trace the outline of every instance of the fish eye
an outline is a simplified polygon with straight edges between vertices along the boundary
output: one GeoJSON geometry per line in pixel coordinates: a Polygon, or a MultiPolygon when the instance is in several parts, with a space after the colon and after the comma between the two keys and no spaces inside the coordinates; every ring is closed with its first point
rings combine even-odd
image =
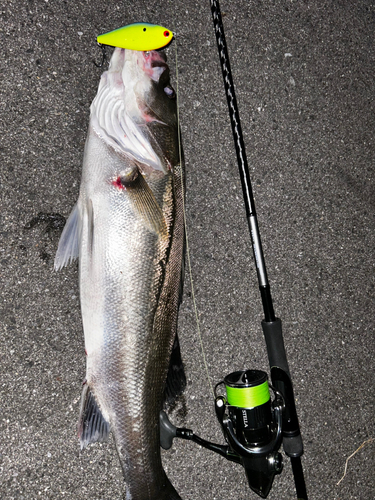
{"type": "Polygon", "coordinates": [[[176,95],[174,89],[169,85],[164,88],[164,91],[168,98],[172,99],[176,97],[176,95]]]}

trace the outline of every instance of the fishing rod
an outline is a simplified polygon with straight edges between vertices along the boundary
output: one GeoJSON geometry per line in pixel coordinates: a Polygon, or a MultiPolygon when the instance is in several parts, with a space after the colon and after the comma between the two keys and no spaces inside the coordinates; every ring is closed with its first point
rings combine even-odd
{"type": "Polygon", "coordinates": [[[243,194],[264,314],[264,319],[261,323],[266,343],[271,375],[272,384],[268,384],[268,377],[265,372],[258,370],[247,370],[235,372],[228,375],[215,386],[215,408],[227,445],[221,445],[209,442],[194,434],[192,430],[173,426],[164,412],[160,412],[161,447],[169,450],[175,437],[190,440],[244,467],[250,488],[262,498],[266,498],[270,492],[275,475],[280,474],[283,468],[283,460],[278,450],[282,443],[285,454],[290,458],[298,500],[307,500],[307,495],[301,460],[303,446],[295,404],[293,387],[283,339],[281,320],[275,315],[262,247],[241,126],[219,4],[218,0],[210,0],[212,14],[235,146],[243,194]],[[272,402],[269,389],[273,390],[274,398],[272,402]]]}
{"type": "Polygon", "coordinates": [[[285,406],[283,410],[282,436],[283,448],[286,454],[291,460],[297,495],[297,499],[307,499],[307,495],[300,456],[303,454],[303,446],[295,404],[293,388],[283,340],[281,320],[275,316],[261,242],[251,184],[241,126],[228,54],[219,4],[219,0],[210,0],[212,14],[228,106],[235,145],[246,212],[256,267],[264,314],[262,325],[267,347],[272,383],[276,390],[280,392],[284,400],[285,406]]]}

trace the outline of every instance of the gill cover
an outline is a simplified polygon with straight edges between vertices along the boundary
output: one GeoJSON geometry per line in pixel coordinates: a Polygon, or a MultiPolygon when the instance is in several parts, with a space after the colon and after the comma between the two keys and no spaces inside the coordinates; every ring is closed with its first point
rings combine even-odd
{"type": "Polygon", "coordinates": [[[127,49],[142,51],[147,51],[156,50],[164,47],[172,41],[173,37],[173,33],[169,30],[161,26],[147,23],[134,23],[104,34],[97,36],[97,43],[127,49]]]}

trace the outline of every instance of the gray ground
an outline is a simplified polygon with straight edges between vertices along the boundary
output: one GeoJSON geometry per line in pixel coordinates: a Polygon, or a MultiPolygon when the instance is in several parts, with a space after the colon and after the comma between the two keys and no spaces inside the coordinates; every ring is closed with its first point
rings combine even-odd
{"type": "MultiPolygon", "coordinates": [[[[85,362],[79,306],[76,265],[55,274],[52,264],[59,234],[46,235],[42,225],[27,232],[22,226],[40,211],[68,215],[78,195],[82,158],[91,101],[95,95],[101,71],[90,62],[101,58],[95,35],[138,20],[162,24],[177,32],[181,125],[187,165],[187,216],[194,283],[210,377],[214,383],[236,368],[268,368],[261,326],[262,312],[242,201],[242,196],[208,1],[111,1],[3,0],[0,25],[1,109],[1,317],[0,498],[5,499],[35,499],[116,500],[124,496],[121,472],[112,440],[80,453],[75,430],[85,362]]],[[[305,447],[303,462],[310,499],[375,499],[375,442],[369,443],[351,459],[345,479],[337,486],[347,457],[367,439],[375,437],[373,392],[374,206],[374,52],[375,6],[368,0],[259,1],[234,0],[221,2],[265,254],[277,315],[283,319],[284,333],[305,447]]],[[[257,497],[248,489],[242,468],[190,443],[178,442],[164,455],[166,471],[184,500],[243,500],[257,497]]],[[[176,410],[173,422],[193,428],[201,437],[222,441],[203,365],[187,276],[179,329],[188,380],[185,417],[176,410]]],[[[288,460],[283,473],[276,479],[269,499],[294,499],[294,487],[288,460]]],[[[173,67],[174,50],[172,45],[169,61],[173,67]]]]}

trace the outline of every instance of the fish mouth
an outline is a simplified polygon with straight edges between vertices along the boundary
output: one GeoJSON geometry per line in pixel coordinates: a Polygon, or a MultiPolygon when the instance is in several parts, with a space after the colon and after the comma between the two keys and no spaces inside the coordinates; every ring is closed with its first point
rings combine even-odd
{"type": "Polygon", "coordinates": [[[155,61],[151,63],[151,67],[153,68],[158,67],[162,67],[166,69],[168,68],[168,66],[165,62],[155,61]]]}
{"type": "Polygon", "coordinates": [[[163,51],[160,50],[156,51],[150,51],[147,53],[152,53],[157,60],[160,61],[162,59],[161,63],[162,62],[166,63],[167,61],[167,57],[165,53],[163,51]]]}
{"type": "Polygon", "coordinates": [[[156,51],[144,52],[143,62],[144,60],[143,69],[144,71],[153,81],[158,82],[161,76],[165,71],[169,69],[167,63],[166,64],[167,59],[166,55],[162,52],[156,51]]]}
{"type": "Polygon", "coordinates": [[[167,60],[167,58],[166,54],[162,51],[154,51],[156,50],[145,52],[146,55],[151,55],[153,64],[158,64],[158,63],[167,65],[166,64],[167,60]]]}

